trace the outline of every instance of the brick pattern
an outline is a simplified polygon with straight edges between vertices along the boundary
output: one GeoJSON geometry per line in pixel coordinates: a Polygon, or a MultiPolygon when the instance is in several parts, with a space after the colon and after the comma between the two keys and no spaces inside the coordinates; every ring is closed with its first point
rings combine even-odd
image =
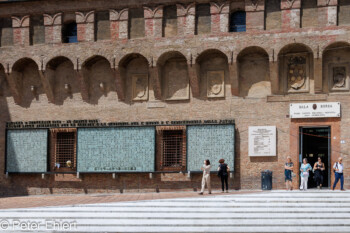
{"type": "Polygon", "coordinates": [[[7,156],[6,154],[7,164],[6,171],[11,172],[47,172],[47,130],[9,130],[7,133],[7,156]]]}
{"type": "Polygon", "coordinates": [[[188,171],[199,171],[202,165],[204,160],[209,159],[213,165],[211,170],[214,171],[218,170],[216,165],[221,158],[225,158],[225,163],[227,163],[233,172],[234,166],[234,155],[235,157],[234,146],[235,142],[234,137],[234,132],[235,130],[233,125],[209,125],[205,126],[188,126],[187,132],[188,138],[188,153],[187,157],[188,163],[188,171]]]}
{"type": "Polygon", "coordinates": [[[140,171],[149,172],[154,171],[155,137],[155,129],[152,127],[139,127],[135,128],[122,128],[78,129],[78,172],[94,172],[127,171],[140,171]]]}

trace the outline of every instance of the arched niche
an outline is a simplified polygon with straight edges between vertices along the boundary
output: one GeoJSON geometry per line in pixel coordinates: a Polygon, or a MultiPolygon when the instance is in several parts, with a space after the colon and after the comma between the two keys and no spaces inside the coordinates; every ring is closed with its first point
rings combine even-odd
{"type": "Polygon", "coordinates": [[[269,68],[269,58],[267,52],[263,49],[259,47],[254,46],[246,48],[239,53],[237,57],[238,68],[239,76],[239,95],[242,97],[254,97],[258,98],[265,97],[268,95],[271,95],[271,84],[269,68]]]}
{"type": "MultiPolygon", "coordinates": [[[[203,52],[197,57],[196,61],[196,65],[197,75],[199,78],[200,94],[201,98],[215,99],[220,98],[224,98],[226,93],[225,88],[230,83],[228,65],[228,60],[226,55],[222,52],[218,50],[214,49],[210,49],[203,52]]],[[[229,91],[226,92],[229,93],[229,91]]]]}
{"type": "Polygon", "coordinates": [[[126,101],[131,102],[143,101],[147,101],[149,97],[149,66],[148,62],[146,58],[140,54],[129,54],[124,57],[119,63],[119,68],[121,76],[124,81],[126,89],[126,101]]]}
{"type": "Polygon", "coordinates": [[[30,58],[22,58],[14,63],[12,70],[11,78],[15,79],[16,86],[21,97],[21,102],[20,104],[22,107],[29,108],[33,101],[34,100],[38,100],[43,97],[47,98],[45,94],[38,69],[38,66],[35,61],[30,58]]]}
{"type": "Polygon", "coordinates": [[[280,93],[310,93],[310,82],[313,82],[313,53],[311,49],[307,46],[303,44],[299,43],[295,43],[284,46],[280,51],[278,55],[278,60],[280,84],[280,93]]]}
{"type": "Polygon", "coordinates": [[[77,94],[80,93],[80,89],[79,82],[76,76],[76,73],[74,69],[74,66],[71,60],[63,56],[59,56],[52,59],[47,63],[46,70],[46,77],[48,78],[53,90],[55,100],[55,104],[62,105],[66,100],[71,99],[81,99],[80,95],[77,94]]]}
{"type": "Polygon", "coordinates": [[[323,82],[323,91],[327,93],[330,92],[349,92],[350,84],[349,85],[350,67],[350,44],[346,42],[335,42],[326,47],[323,53],[322,59],[323,65],[322,64],[323,82]]]}
{"type": "Polygon", "coordinates": [[[168,52],[162,55],[158,60],[157,65],[160,76],[162,91],[162,99],[167,100],[188,100],[190,91],[189,88],[189,81],[187,61],[185,56],[179,52],[175,51],[171,52],[168,52]]]}
{"type": "Polygon", "coordinates": [[[114,92],[116,95],[116,84],[113,71],[111,67],[110,63],[106,58],[102,56],[96,55],[86,60],[83,64],[83,69],[85,73],[84,75],[87,75],[87,80],[89,89],[90,103],[94,104],[98,104],[100,97],[107,97],[114,92]]]}

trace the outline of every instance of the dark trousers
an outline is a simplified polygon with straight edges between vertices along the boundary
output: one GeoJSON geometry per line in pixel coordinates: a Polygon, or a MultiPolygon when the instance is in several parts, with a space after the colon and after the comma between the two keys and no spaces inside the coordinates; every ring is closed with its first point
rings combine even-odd
{"type": "Polygon", "coordinates": [[[221,177],[222,191],[224,191],[224,184],[226,184],[226,190],[228,190],[228,175],[222,175],[221,177]]]}
{"type": "Polygon", "coordinates": [[[344,180],[343,173],[339,173],[335,172],[335,180],[333,186],[333,188],[334,190],[340,178],[341,184],[341,189],[345,189],[343,188],[344,182],[344,180]]]}

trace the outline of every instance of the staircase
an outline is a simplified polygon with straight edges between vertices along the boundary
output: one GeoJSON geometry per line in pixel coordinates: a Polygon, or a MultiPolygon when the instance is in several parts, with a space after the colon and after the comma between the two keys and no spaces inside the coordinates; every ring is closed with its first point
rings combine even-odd
{"type": "MultiPolygon", "coordinates": [[[[90,232],[214,232],[335,232],[350,232],[350,192],[346,192],[323,190],[312,190],[307,192],[297,191],[290,192],[284,191],[270,191],[252,194],[242,194],[238,192],[234,194],[213,196],[206,195],[195,198],[166,199],[146,201],[75,205],[71,206],[47,207],[20,209],[8,209],[0,211],[0,228],[4,230],[3,220],[11,223],[15,220],[35,222],[40,223],[39,229],[34,229],[35,233],[39,230],[47,231],[90,232]],[[57,221],[56,228],[52,228],[53,220],[57,221]],[[66,223],[66,229],[61,228],[66,223]]],[[[21,228],[15,226],[7,225],[7,231],[19,232],[21,228]]]]}

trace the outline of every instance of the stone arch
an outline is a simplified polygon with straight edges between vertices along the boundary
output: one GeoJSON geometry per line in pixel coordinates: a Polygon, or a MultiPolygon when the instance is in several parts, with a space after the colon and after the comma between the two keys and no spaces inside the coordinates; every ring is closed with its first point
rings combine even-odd
{"type": "Polygon", "coordinates": [[[337,41],[339,42],[334,42],[330,44],[323,50],[322,59],[323,88],[323,91],[327,93],[330,92],[349,92],[350,87],[349,83],[350,69],[350,44],[347,42],[337,41]]]}
{"type": "Polygon", "coordinates": [[[278,54],[278,60],[280,85],[279,89],[281,93],[309,93],[314,91],[310,89],[310,82],[314,82],[313,71],[313,60],[314,58],[312,49],[304,44],[300,43],[294,43],[286,45],[282,48],[278,54]]]}
{"type": "Polygon", "coordinates": [[[209,49],[204,51],[197,57],[195,61],[198,80],[199,86],[200,97],[205,99],[209,98],[210,99],[224,98],[226,94],[224,93],[230,93],[230,82],[228,64],[228,59],[226,55],[222,51],[215,49],[209,49]]]}
{"type": "Polygon", "coordinates": [[[76,76],[76,71],[75,71],[73,62],[68,58],[64,56],[58,56],[53,58],[47,62],[45,71],[45,75],[49,82],[54,96],[54,103],[62,106],[64,102],[68,99],[72,99],[76,94],[80,92],[80,87],[79,82],[76,76]]]}
{"type": "Polygon", "coordinates": [[[28,108],[32,104],[33,100],[39,100],[39,97],[45,96],[45,92],[41,80],[37,63],[33,59],[26,57],[24,57],[15,62],[12,67],[11,78],[14,79],[15,85],[17,89],[21,99],[20,104],[23,107],[28,108]]]}
{"type": "Polygon", "coordinates": [[[149,77],[149,63],[147,59],[142,55],[138,53],[134,53],[126,55],[122,58],[118,64],[118,68],[120,73],[121,79],[120,84],[124,86],[125,93],[125,100],[128,102],[147,101],[149,96],[149,87],[150,87],[149,83],[150,78],[149,77]]]}
{"type": "Polygon", "coordinates": [[[107,97],[111,92],[116,92],[116,85],[113,71],[110,63],[107,58],[99,55],[94,55],[86,60],[82,65],[82,69],[87,81],[89,90],[90,103],[94,104],[98,104],[99,99],[103,96],[107,97]]]}
{"type": "Polygon", "coordinates": [[[267,95],[271,95],[271,84],[269,66],[269,57],[267,52],[263,48],[256,46],[252,46],[244,49],[238,54],[237,59],[239,79],[239,95],[242,97],[258,97],[256,98],[266,97],[267,95]]]}
{"type": "Polygon", "coordinates": [[[189,78],[187,60],[185,56],[181,53],[177,51],[170,51],[161,55],[157,61],[157,67],[160,79],[161,87],[162,99],[169,100],[188,100],[190,92],[189,91],[189,78]]]}

